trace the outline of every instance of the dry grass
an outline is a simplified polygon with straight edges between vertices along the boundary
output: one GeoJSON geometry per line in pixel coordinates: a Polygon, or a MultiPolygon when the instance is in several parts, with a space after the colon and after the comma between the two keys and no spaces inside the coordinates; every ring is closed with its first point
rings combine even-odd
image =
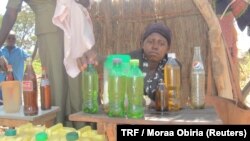
{"type": "Polygon", "coordinates": [[[192,0],[120,0],[112,3],[111,0],[102,0],[99,4],[95,3],[91,10],[91,15],[94,25],[94,29],[96,41],[96,48],[98,49],[98,53],[103,56],[114,53],[126,53],[141,47],[140,46],[140,39],[145,27],[150,23],[157,21],[162,22],[169,26],[173,33],[172,40],[171,52],[175,52],[177,55],[177,59],[182,63],[182,83],[183,85],[182,90],[183,98],[186,99],[190,89],[189,76],[191,68],[191,63],[193,55],[193,46],[201,46],[204,65],[207,60],[207,51],[209,44],[207,32],[208,32],[207,25],[199,11],[194,4],[192,0]]]}

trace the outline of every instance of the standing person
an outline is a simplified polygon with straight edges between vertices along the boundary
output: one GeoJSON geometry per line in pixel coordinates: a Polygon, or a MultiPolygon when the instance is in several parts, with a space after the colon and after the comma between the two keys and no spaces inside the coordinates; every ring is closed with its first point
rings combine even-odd
{"type": "MultiPolygon", "coordinates": [[[[24,62],[30,55],[23,49],[17,46],[16,45],[16,36],[14,32],[10,32],[10,33],[7,37],[6,42],[6,46],[2,47],[0,50],[0,56],[2,56],[7,60],[8,64],[12,65],[13,71],[14,80],[22,81],[23,77],[24,69],[24,62]]],[[[6,72],[0,72],[0,82],[4,81],[6,77],[6,72]]],[[[3,59],[2,61],[3,58],[1,58],[1,62],[0,60],[1,65],[5,65],[1,63],[5,63],[3,59]]],[[[2,93],[0,90],[0,97],[2,100],[2,93]]]]}
{"type": "MultiPolygon", "coordinates": [[[[0,30],[0,46],[2,45],[7,36],[9,32],[12,28],[16,20],[18,13],[21,9],[22,3],[25,2],[31,7],[35,14],[35,24],[36,28],[35,33],[37,37],[37,44],[39,48],[39,54],[41,59],[42,65],[48,68],[48,74],[52,89],[52,105],[60,106],[60,111],[57,115],[57,121],[65,124],[69,114],[80,111],[81,107],[80,89],[80,77],[74,78],[74,79],[67,76],[65,70],[63,63],[64,54],[63,37],[63,32],[52,23],[52,17],[53,17],[56,5],[56,0],[8,0],[8,1],[2,23],[2,27],[0,30]]],[[[91,53],[93,49],[91,49],[84,53],[81,62],[86,62],[92,57],[91,53]]],[[[83,4],[83,6],[89,6],[89,0],[81,0],[79,4],[83,4]]],[[[85,63],[80,67],[84,70],[86,65],[85,63]]]]}

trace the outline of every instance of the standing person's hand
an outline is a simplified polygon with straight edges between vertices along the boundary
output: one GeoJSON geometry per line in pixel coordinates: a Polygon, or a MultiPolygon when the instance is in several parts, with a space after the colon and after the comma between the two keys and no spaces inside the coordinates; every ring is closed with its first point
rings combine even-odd
{"type": "Polygon", "coordinates": [[[82,71],[83,71],[87,68],[87,64],[90,63],[95,65],[96,66],[98,65],[97,56],[97,54],[95,50],[93,49],[90,50],[84,53],[82,57],[78,58],[77,61],[78,68],[82,71]]]}
{"type": "Polygon", "coordinates": [[[7,67],[8,61],[4,58],[6,57],[1,56],[0,59],[0,71],[8,72],[7,71],[7,67]]]}

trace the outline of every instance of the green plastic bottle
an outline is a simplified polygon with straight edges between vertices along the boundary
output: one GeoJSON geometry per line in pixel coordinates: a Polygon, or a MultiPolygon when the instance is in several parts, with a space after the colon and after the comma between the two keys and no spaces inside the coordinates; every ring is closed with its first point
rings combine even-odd
{"type": "Polygon", "coordinates": [[[69,141],[77,141],[79,138],[79,136],[77,132],[70,132],[66,134],[66,140],[69,141]]]}
{"type": "Polygon", "coordinates": [[[48,140],[48,136],[46,132],[41,132],[37,133],[35,137],[36,141],[47,141],[48,140]]]}
{"type": "Polygon", "coordinates": [[[129,62],[131,58],[129,55],[125,54],[112,54],[108,56],[107,56],[106,60],[105,58],[103,73],[103,93],[101,99],[103,106],[105,112],[108,113],[109,102],[108,93],[108,78],[109,74],[112,70],[113,64],[113,59],[116,58],[120,58],[122,60],[122,64],[123,68],[122,66],[124,72],[128,71],[129,67],[129,62]]]}
{"type": "Polygon", "coordinates": [[[130,61],[130,68],[129,72],[127,76],[127,89],[128,105],[127,114],[128,118],[140,118],[144,117],[144,108],[143,104],[144,86],[144,79],[143,74],[139,67],[139,60],[137,59],[133,59],[131,60],[130,61]]]}
{"type": "Polygon", "coordinates": [[[83,88],[82,86],[83,104],[83,112],[88,113],[97,113],[99,109],[98,98],[98,89],[99,91],[98,82],[98,74],[96,70],[93,65],[94,64],[88,64],[87,68],[82,74],[82,82],[83,88]]]}
{"type": "Polygon", "coordinates": [[[111,117],[125,117],[124,102],[126,90],[126,78],[123,72],[122,63],[121,59],[117,58],[114,58],[113,61],[113,66],[111,71],[109,74],[108,83],[108,90],[109,104],[109,108],[108,115],[111,117]]]}

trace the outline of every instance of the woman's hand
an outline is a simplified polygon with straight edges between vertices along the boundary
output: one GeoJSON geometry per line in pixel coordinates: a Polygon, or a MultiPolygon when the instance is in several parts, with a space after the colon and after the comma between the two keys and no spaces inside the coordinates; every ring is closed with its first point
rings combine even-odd
{"type": "Polygon", "coordinates": [[[83,54],[83,56],[77,59],[77,63],[78,67],[81,71],[83,71],[87,68],[87,64],[94,64],[96,66],[98,65],[97,56],[97,55],[96,51],[92,48],[93,49],[89,50],[83,54]]]}

